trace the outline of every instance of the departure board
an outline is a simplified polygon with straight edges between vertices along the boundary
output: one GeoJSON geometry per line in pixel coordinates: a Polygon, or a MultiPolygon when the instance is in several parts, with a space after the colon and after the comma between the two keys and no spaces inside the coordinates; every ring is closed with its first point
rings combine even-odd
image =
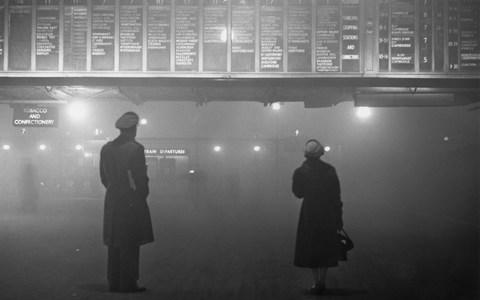
{"type": "Polygon", "coordinates": [[[227,50],[228,6],[226,1],[212,0],[204,0],[203,23],[203,71],[210,71],[227,72],[227,50]]]}
{"type": "Polygon", "coordinates": [[[31,0],[10,0],[8,12],[9,16],[8,49],[8,69],[11,70],[25,70],[23,71],[31,70],[32,37],[32,6],[31,0]]]}
{"type": "Polygon", "coordinates": [[[480,0],[34,0],[9,0],[0,2],[0,77],[16,73],[37,73],[41,76],[90,76],[201,77],[376,77],[480,77],[480,0]]]}
{"type": "Polygon", "coordinates": [[[341,62],[342,66],[342,72],[360,72],[360,7],[359,0],[342,0],[341,34],[342,40],[341,39],[342,47],[342,58],[341,62]]]}
{"type": "Polygon", "coordinates": [[[312,32],[312,0],[288,0],[288,6],[287,23],[288,25],[287,34],[288,72],[310,72],[312,68],[312,54],[311,50],[312,32]]]}
{"type": "Polygon", "coordinates": [[[391,70],[404,72],[405,71],[415,71],[415,0],[394,0],[391,5],[391,30],[390,34],[391,60],[391,70]]]}
{"type": "Polygon", "coordinates": [[[58,70],[59,50],[59,9],[58,5],[59,0],[45,0],[43,1],[37,1],[38,7],[37,5],[36,19],[36,39],[35,43],[36,63],[36,70],[46,70],[53,71],[58,70]]]}
{"type": "Polygon", "coordinates": [[[283,0],[262,0],[260,10],[260,72],[279,72],[283,71],[284,48],[283,43],[283,39],[284,35],[283,30],[284,23],[283,16],[283,0]]]}
{"type": "Polygon", "coordinates": [[[4,33],[4,26],[5,22],[4,18],[5,14],[5,6],[3,2],[1,5],[0,3],[0,71],[3,71],[4,67],[4,63],[3,65],[4,59],[4,48],[5,44],[4,33]]]}
{"type": "Polygon", "coordinates": [[[319,0],[317,4],[316,15],[317,20],[316,21],[316,70],[318,72],[340,72],[340,60],[339,56],[340,50],[340,1],[323,0],[319,0]]]}
{"type": "Polygon", "coordinates": [[[87,33],[88,29],[87,0],[65,0],[64,5],[63,44],[63,67],[65,71],[86,71],[87,61],[87,33]]]}
{"type": "Polygon", "coordinates": [[[435,72],[445,72],[445,59],[444,57],[446,52],[445,47],[446,43],[446,39],[445,16],[445,0],[436,0],[432,1],[433,9],[433,34],[432,36],[433,42],[432,42],[434,50],[433,53],[433,63],[435,72]]]}
{"type": "Polygon", "coordinates": [[[199,11],[198,1],[190,0],[176,0],[175,19],[175,71],[199,71],[199,39],[200,35],[199,28],[199,11]]]}
{"type": "Polygon", "coordinates": [[[92,11],[92,17],[91,34],[92,38],[91,42],[92,70],[105,71],[114,71],[115,33],[115,0],[92,0],[93,4],[92,11]]]}
{"type": "Polygon", "coordinates": [[[169,71],[171,62],[171,17],[172,5],[171,0],[165,0],[161,1],[157,0],[148,0],[147,19],[147,70],[154,71],[169,71]]]}
{"type": "Polygon", "coordinates": [[[433,57],[432,58],[433,26],[433,0],[424,0],[419,2],[419,14],[420,14],[418,30],[419,30],[419,68],[421,72],[426,72],[431,71],[432,67],[432,63],[433,57]]]}
{"type": "Polygon", "coordinates": [[[459,36],[460,40],[459,47],[460,55],[459,62],[461,71],[472,71],[476,72],[480,71],[480,1],[476,0],[461,0],[461,5],[458,10],[459,30],[459,36]]]}
{"type": "Polygon", "coordinates": [[[390,11],[389,0],[380,0],[378,10],[378,24],[377,28],[378,32],[378,59],[379,71],[384,72],[389,71],[390,53],[390,20],[389,22],[390,11]]]}
{"type": "Polygon", "coordinates": [[[232,0],[231,42],[232,43],[231,50],[231,70],[234,72],[255,72],[255,58],[256,36],[256,13],[255,0],[232,0]]]}
{"type": "Polygon", "coordinates": [[[121,0],[119,18],[120,22],[119,31],[119,57],[120,70],[129,70],[138,71],[142,70],[143,50],[143,0],[121,0]]]}

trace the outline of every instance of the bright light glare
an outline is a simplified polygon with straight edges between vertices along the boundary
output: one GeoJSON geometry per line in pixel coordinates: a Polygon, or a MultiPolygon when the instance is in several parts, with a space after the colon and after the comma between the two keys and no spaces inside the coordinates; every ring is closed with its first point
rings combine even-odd
{"type": "Polygon", "coordinates": [[[447,136],[446,136],[442,139],[446,142],[450,141],[449,140],[449,137],[447,136]]]}
{"type": "Polygon", "coordinates": [[[76,122],[84,120],[86,118],[88,111],[86,103],[85,103],[81,101],[77,101],[70,103],[68,107],[68,114],[71,120],[76,122]]]}
{"type": "Polygon", "coordinates": [[[281,109],[281,104],[278,102],[274,102],[276,103],[272,103],[272,106],[271,104],[272,109],[277,111],[281,109]]]}
{"type": "Polygon", "coordinates": [[[92,157],[92,153],[86,152],[84,154],[85,159],[86,158],[92,157]]]}
{"type": "Polygon", "coordinates": [[[2,147],[2,149],[6,151],[11,149],[11,146],[7,144],[4,144],[2,147]]]}
{"type": "Polygon", "coordinates": [[[329,146],[325,146],[324,149],[325,152],[329,152],[331,149],[331,147],[329,146]]]}
{"type": "Polygon", "coordinates": [[[253,147],[253,149],[255,152],[259,152],[261,149],[261,147],[257,145],[253,147]]]}
{"type": "Polygon", "coordinates": [[[360,119],[368,119],[371,115],[371,109],[368,107],[358,107],[356,110],[356,116],[360,119]]]}
{"type": "Polygon", "coordinates": [[[295,131],[295,136],[299,136],[300,131],[298,129],[296,130],[295,131]]]}
{"type": "Polygon", "coordinates": [[[222,42],[226,42],[227,40],[227,30],[225,29],[223,29],[221,33],[221,40],[222,42]]]}
{"type": "Polygon", "coordinates": [[[191,169],[190,171],[189,169],[189,174],[195,174],[195,170],[191,169]]]}
{"type": "Polygon", "coordinates": [[[145,125],[149,122],[148,121],[146,118],[142,118],[139,123],[141,124],[139,125],[145,125]]]}
{"type": "Polygon", "coordinates": [[[220,152],[222,149],[222,147],[217,145],[218,146],[214,146],[213,150],[216,152],[220,152]]]}
{"type": "Polygon", "coordinates": [[[39,144],[39,150],[43,151],[47,149],[47,146],[45,144],[41,144],[40,146],[39,144]]]}
{"type": "Polygon", "coordinates": [[[83,146],[79,144],[78,143],[75,147],[75,150],[79,151],[83,149],[83,146]]]}

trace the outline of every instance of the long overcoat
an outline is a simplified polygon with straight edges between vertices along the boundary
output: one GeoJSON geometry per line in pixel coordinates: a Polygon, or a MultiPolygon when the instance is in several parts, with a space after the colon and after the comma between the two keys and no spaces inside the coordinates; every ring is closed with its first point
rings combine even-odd
{"type": "Polygon", "coordinates": [[[324,162],[319,159],[307,158],[301,166],[294,171],[292,186],[292,190],[295,196],[299,198],[303,198],[298,225],[295,252],[294,264],[299,267],[317,268],[322,267],[330,267],[338,265],[339,245],[337,235],[337,231],[343,227],[342,214],[342,203],[340,197],[340,184],[334,167],[324,162]]]}
{"type": "Polygon", "coordinates": [[[100,160],[100,175],[102,183],[106,188],[104,207],[103,241],[107,246],[120,247],[126,247],[139,246],[148,243],[153,242],[153,230],[149,208],[146,200],[149,193],[147,171],[144,151],[144,147],[133,139],[121,134],[119,137],[103,146],[101,151],[100,160]]]}

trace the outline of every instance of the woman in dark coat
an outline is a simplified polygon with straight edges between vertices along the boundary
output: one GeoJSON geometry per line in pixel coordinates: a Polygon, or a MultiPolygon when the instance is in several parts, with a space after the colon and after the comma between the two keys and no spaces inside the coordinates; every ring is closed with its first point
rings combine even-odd
{"type": "Polygon", "coordinates": [[[343,228],[342,213],[342,203],[340,197],[340,187],[338,178],[334,167],[324,162],[320,158],[324,153],[324,148],[317,140],[311,139],[305,145],[305,155],[306,159],[300,167],[296,169],[293,175],[292,191],[296,197],[303,198],[298,225],[294,263],[296,267],[311,268],[314,282],[310,292],[317,294],[324,292],[327,269],[338,265],[339,255],[339,243],[336,232],[343,228]]]}

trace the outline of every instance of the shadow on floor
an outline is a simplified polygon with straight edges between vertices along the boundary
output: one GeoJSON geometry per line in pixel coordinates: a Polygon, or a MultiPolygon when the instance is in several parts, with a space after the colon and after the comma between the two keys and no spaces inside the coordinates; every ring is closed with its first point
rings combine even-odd
{"type": "Polygon", "coordinates": [[[78,285],[78,287],[79,289],[91,292],[99,292],[104,293],[108,292],[108,287],[106,284],[96,283],[89,283],[85,284],[82,284],[78,285]]]}
{"type": "Polygon", "coordinates": [[[346,297],[363,295],[367,295],[369,291],[365,290],[356,289],[342,288],[327,288],[321,295],[317,295],[309,294],[309,290],[305,292],[305,295],[310,296],[331,296],[346,297]]]}

